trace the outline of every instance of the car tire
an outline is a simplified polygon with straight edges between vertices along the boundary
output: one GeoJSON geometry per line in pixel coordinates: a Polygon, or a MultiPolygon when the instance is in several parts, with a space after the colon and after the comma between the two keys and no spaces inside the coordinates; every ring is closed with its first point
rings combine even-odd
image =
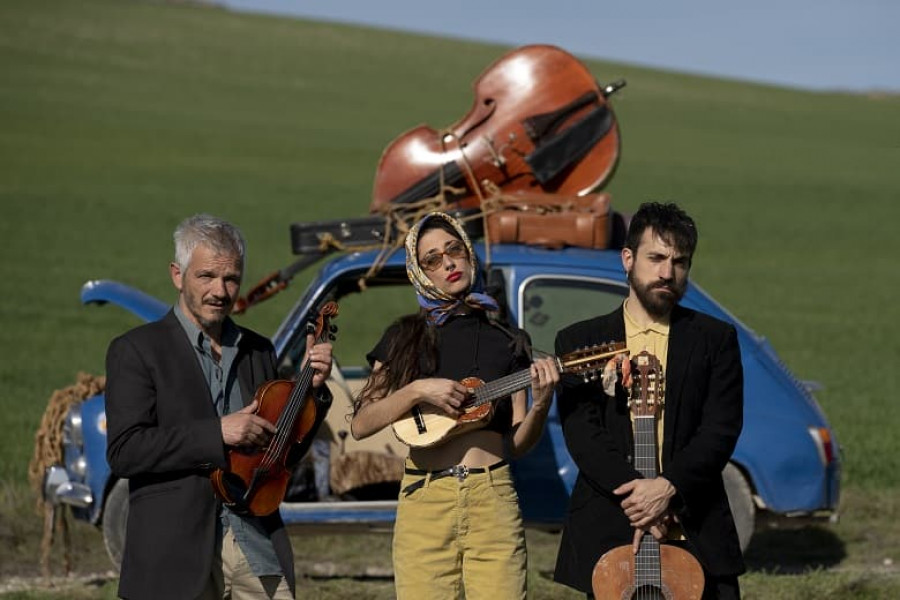
{"type": "Polygon", "coordinates": [[[127,479],[120,479],[114,485],[108,495],[105,503],[102,521],[102,528],[104,543],[108,554],[116,569],[120,568],[125,543],[126,527],[129,505],[129,488],[127,479]]]}
{"type": "Polygon", "coordinates": [[[755,505],[752,495],[752,491],[746,479],[738,467],[730,462],[723,471],[723,480],[739,538],[741,550],[745,551],[755,530],[755,505]]]}

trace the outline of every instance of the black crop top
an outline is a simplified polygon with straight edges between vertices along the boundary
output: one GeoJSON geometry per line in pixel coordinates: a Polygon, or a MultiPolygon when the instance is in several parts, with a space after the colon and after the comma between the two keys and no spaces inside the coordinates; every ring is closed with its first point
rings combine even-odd
{"type": "MultiPolygon", "coordinates": [[[[516,340],[506,332],[490,323],[481,310],[469,314],[452,316],[441,326],[437,327],[437,340],[438,356],[437,367],[433,373],[424,373],[422,377],[438,377],[459,381],[467,377],[476,377],[487,383],[509,374],[528,368],[532,361],[524,350],[516,352],[516,340]]],[[[494,415],[484,429],[495,431],[504,434],[512,428],[512,409],[510,397],[495,401],[494,415]]],[[[388,350],[398,331],[398,325],[394,324],[387,329],[381,339],[367,356],[370,366],[376,361],[387,363],[388,350]]],[[[527,345],[528,340],[527,333],[517,328],[511,328],[510,334],[522,336],[527,345]]]]}

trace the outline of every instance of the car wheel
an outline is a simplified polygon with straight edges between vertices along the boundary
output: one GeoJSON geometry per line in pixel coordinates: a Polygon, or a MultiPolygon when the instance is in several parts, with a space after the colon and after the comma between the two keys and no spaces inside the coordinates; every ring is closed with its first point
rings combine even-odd
{"type": "Polygon", "coordinates": [[[739,538],[741,550],[745,551],[754,532],[755,526],[755,504],[752,497],[752,491],[747,481],[739,469],[730,462],[723,471],[723,478],[726,491],[739,538]]]}
{"type": "Polygon", "coordinates": [[[109,556],[117,570],[120,566],[125,543],[125,535],[129,504],[129,488],[127,479],[120,479],[114,485],[107,497],[102,518],[102,528],[104,543],[109,556]]]}

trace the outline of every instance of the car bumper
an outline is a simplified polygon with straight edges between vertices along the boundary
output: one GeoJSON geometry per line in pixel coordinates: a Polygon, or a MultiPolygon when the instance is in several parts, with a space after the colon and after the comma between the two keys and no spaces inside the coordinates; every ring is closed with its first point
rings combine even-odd
{"type": "Polygon", "coordinates": [[[71,481],[64,467],[60,465],[54,465],[47,468],[44,475],[42,490],[44,500],[55,505],[68,505],[79,508],[89,508],[93,503],[93,495],[89,487],[85,484],[71,481]]]}

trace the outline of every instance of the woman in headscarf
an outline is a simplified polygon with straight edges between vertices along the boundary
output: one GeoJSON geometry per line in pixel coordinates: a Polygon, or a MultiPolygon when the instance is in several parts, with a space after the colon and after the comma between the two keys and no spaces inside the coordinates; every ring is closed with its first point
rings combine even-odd
{"type": "Polygon", "coordinates": [[[455,428],[445,437],[418,445],[400,437],[411,446],[401,486],[393,543],[393,560],[396,591],[399,599],[436,599],[461,597],[506,599],[526,597],[526,550],[521,515],[507,460],[524,454],[539,441],[559,375],[553,358],[530,360],[527,334],[490,318],[499,310],[496,300],[484,292],[471,242],[459,222],[443,212],[430,213],[412,227],[406,239],[406,267],[421,308],[418,313],[402,317],[388,328],[379,342],[367,356],[374,370],[355,404],[351,430],[356,439],[365,438],[396,422],[410,424],[414,432],[429,434],[426,417],[440,416],[440,421],[452,423],[469,409],[472,396],[460,381],[471,376],[488,383],[509,374],[529,370],[533,404],[528,408],[525,389],[493,402],[493,412],[482,426],[455,428]]]}

